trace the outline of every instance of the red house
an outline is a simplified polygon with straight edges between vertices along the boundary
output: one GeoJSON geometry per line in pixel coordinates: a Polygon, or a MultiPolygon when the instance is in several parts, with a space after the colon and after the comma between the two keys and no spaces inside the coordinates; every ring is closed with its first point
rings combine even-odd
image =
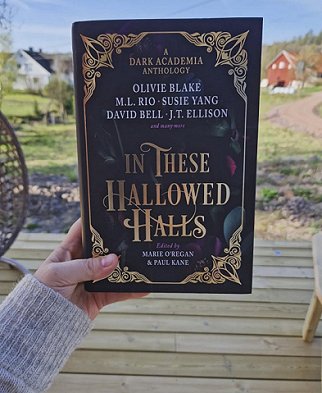
{"type": "Polygon", "coordinates": [[[268,85],[273,86],[287,86],[291,84],[296,78],[296,73],[295,75],[296,67],[296,54],[283,50],[266,66],[267,72],[268,85]]]}

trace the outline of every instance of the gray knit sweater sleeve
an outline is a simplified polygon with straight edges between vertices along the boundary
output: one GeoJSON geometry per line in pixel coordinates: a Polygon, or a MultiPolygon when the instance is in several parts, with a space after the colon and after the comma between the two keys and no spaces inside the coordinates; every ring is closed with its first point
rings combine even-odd
{"type": "Polygon", "coordinates": [[[92,326],[92,322],[82,310],[51,289],[42,284],[31,275],[27,275],[18,284],[0,306],[0,393],[31,393],[42,392],[48,388],[72,352],[82,339],[90,330],[92,326]]]}

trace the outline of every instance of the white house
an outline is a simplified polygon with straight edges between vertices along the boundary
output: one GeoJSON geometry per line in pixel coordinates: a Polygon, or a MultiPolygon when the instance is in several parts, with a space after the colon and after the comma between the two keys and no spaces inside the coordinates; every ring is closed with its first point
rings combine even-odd
{"type": "Polygon", "coordinates": [[[52,53],[50,54],[44,54],[45,57],[50,60],[51,64],[51,67],[59,78],[61,80],[72,86],[73,84],[73,68],[72,57],[70,53],[52,53]]]}
{"type": "Polygon", "coordinates": [[[16,80],[13,85],[13,88],[17,90],[39,90],[44,88],[48,83],[52,74],[55,73],[51,67],[51,61],[43,56],[41,51],[37,52],[33,51],[30,47],[29,50],[25,50],[21,49],[16,52],[15,56],[18,69],[17,76],[16,80]]]}

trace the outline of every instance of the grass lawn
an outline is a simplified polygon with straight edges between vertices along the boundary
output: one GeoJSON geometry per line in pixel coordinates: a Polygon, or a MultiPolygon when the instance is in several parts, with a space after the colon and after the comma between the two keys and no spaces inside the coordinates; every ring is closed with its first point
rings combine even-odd
{"type": "Polygon", "coordinates": [[[48,109],[50,102],[51,101],[47,98],[39,95],[20,92],[6,95],[3,102],[2,108],[2,112],[10,119],[20,118],[34,116],[35,114],[35,107],[38,106],[38,110],[44,114],[48,109]]]}
{"type": "MultiPolygon", "coordinates": [[[[30,124],[21,124],[18,128],[18,134],[24,150],[28,166],[30,172],[35,172],[59,174],[75,177],[76,151],[75,125],[73,120],[68,124],[50,125],[48,126],[41,122],[34,122],[30,124]]],[[[319,155],[322,150],[322,139],[317,139],[300,133],[294,132],[271,125],[267,117],[269,112],[273,107],[289,101],[301,98],[317,90],[316,88],[308,88],[294,95],[271,95],[265,92],[261,94],[260,123],[259,135],[258,158],[259,163],[268,162],[280,162],[286,159],[301,157],[310,157],[314,155],[319,155]]],[[[46,111],[50,99],[35,94],[15,93],[6,96],[4,101],[2,110],[5,115],[12,118],[16,117],[33,116],[36,102],[40,111],[46,111]]]]}
{"type": "Polygon", "coordinates": [[[306,158],[311,157],[314,155],[321,155],[322,147],[322,138],[320,139],[299,132],[287,130],[271,124],[268,118],[268,114],[272,108],[278,105],[301,98],[308,94],[311,90],[305,90],[298,95],[291,96],[271,95],[267,93],[262,93],[261,98],[259,134],[258,153],[258,161],[259,163],[267,161],[279,161],[291,158],[306,158]]]}
{"type": "MultiPolygon", "coordinates": [[[[322,140],[299,132],[295,132],[272,125],[267,116],[273,107],[290,101],[299,99],[313,92],[321,90],[316,88],[305,89],[294,95],[271,95],[262,91],[261,99],[258,156],[257,201],[277,200],[281,195],[281,189],[295,196],[299,196],[316,203],[321,203],[322,187],[322,140]]],[[[77,178],[76,164],[77,160],[75,123],[72,119],[69,124],[50,125],[48,126],[41,122],[22,123],[17,128],[19,137],[26,159],[28,169],[30,173],[35,173],[64,175],[74,182],[77,178]]],[[[291,222],[278,211],[269,212],[261,209],[256,211],[256,237],[281,239],[308,238],[321,227],[322,221],[300,226],[299,222],[291,222]]],[[[6,97],[3,107],[3,111],[8,117],[34,115],[35,103],[37,100],[39,110],[44,111],[49,102],[46,98],[28,94],[13,94],[6,97]]]]}
{"type": "MultiPolygon", "coordinates": [[[[261,97],[261,104],[259,134],[258,153],[257,200],[264,200],[269,197],[276,200],[280,197],[290,196],[301,197],[312,203],[321,203],[322,175],[322,159],[321,155],[322,149],[322,138],[318,138],[302,133],[281,128],[270,123],[268,116],[271,109],[276,106],[294,100],[299,99],[315,91],[321,91],[321,87],[317,88],[306,89],[299,94],[293,96],[271,95],[263,93],[261,97]]],[[[271,211],[256,210],[256,218],[255,231],[257,237],[276,239],[293,239],[297,238],[308,239],[321,228],[322,221],[318,220],[302,225],[299,221],[289,220],[279,209],[271,211]]]]}
{"type": "Polygon", "coordinates": [[[50,109],[50,99],[36,94],[20,92],[15,92],[4,97],[2,108],[4,114],[14,126],[23,149],[29,173],[34,173],[64,175],[74,181],[77,179],[76,157],[76,138],[75,123],[73,118],[68,124],[47,125],[41,121],[33,121],[32,119],[37,117],[37,111],[43,114],[50,109]]]}
{"type": "Polygon", "coordinates": [[[25,125],[21,126],[18,131],[18,137],[21,143],[24,153],[28,169],[30,173],[35,172],[45,174],[65,175],[72,181],[77,180],[77,172],[76,163],[77,159],[76,148],[76,138],[75,123],[73,122],[68,124],[48,125],[43,124],[25,125]]]}

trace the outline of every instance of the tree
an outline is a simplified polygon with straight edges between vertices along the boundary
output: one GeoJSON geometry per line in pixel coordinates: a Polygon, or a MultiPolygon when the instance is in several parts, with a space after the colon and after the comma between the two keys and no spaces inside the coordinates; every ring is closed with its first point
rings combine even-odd
{"type": "Polygon", "coordinates": [[[4,96],[11,91],[13,83],[16,77],[17,71],[17,67],[16,62],[10,50],[11,48],[11,33],[0,33],[0,93],[0,108],[1,108],[4,96]]]}
{"type": "Polygon", "coordinates": [[[315,35],[311,29],[305,35],[293,38],[292,40],[286,41],[276,42],[270,45],[263,45],[262,56],[262,62],[261,77],[266,79],[267,72],[266,67],[275,57],[283,49],[296,54],[297,61],[296,68],[296,78],[302,82],[302,87],[315,74],[315,70],[321,60],[322,46],[322,31],[315,35]]]}
{"type": "Polygon", "coordinates": [[[53,76],[44,90],[44,94],[51,99],[51,104],[53,104],[60,117],[64,120],[67,114],[72,114],[72,110],[73,106],[72,104],[73,100],[73,88],[68,84],[62,80],[57,76],[53,76]]]}
{"type": "Polygon", "coordinates": [[[263,79],[267,77],[267,72],[266,68],[267,66],[276,56],[283,48],[283,44],[274,44],[272,45],[264,45],[262,49],[261,73],[261,79],[263,79]]]}
{"type": "MultiPolygon", "coordinates": [[[[315,45],[311,44],[309,45],[304,45],[299,52],[298,57],[297,63],[296,74],[297,79],[301,80],[304,87],[306,81],[314,74],[314,68],[319,60],[320,54],[315,45]]],[[[307,37],[311,37],[309,34],[307,37]]]]}
{"type": "Polygon", "coordinates": [[[1,108],[3,99],[6,93],[7,93],[12,89],[12,85],[16,77],[17,71],[17,67],[16,62],[11,52],[12,44],[12,20],[13,16],[11,7],[9,7],[6,0],[1,0],[0,3],[0,108],[1,108]]]}

